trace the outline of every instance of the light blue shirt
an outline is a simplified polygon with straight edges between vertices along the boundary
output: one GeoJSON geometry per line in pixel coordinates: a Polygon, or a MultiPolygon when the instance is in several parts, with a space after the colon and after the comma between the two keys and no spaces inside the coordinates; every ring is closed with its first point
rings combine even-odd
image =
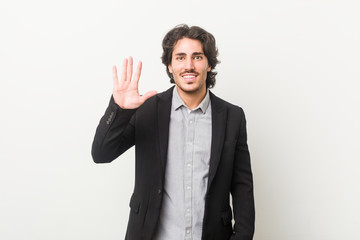
{"type": "Polygon", "coordinates": [[[196,109],[191,110],[184,104],[177,91],[177,86],[173,91],[172,104],[169,131],[169,140],[165,175],[164,192],[163,199],[158,228],[154,240],[201,240],[205,201],[205,197],[207,188],[212,134],[211,104],[208,89],[205,97],[196,109]]]}

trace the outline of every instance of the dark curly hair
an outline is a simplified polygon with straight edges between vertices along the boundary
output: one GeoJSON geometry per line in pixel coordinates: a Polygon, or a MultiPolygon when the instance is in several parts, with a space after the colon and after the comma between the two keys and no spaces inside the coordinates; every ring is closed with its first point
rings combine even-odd
{"type": "Polygon", "coordinates": [[[182,24],[177,26],[168,32],[165,36],[162,43],[163,53],[161,58],[163,63],[166,67],[167,74],[170,78],[170,83],[175,83],[172,75],[169,71],[168,67],[171,63],[172,59],[172,55],[175,44],[176,45],[177,41],[183,38],[188,38],[200,41],[202,45],[204,53],[208,60],[208,63],[211,69],[207,74],[206,83],[206,88],[211,88],[215,86],[217,72],[214,71],[216,65],[221,62],[217,58],[218,54],[218,50],[216,46],[216,42],[214,36],[210,33],[203,29],[197,26],[190,27],[186,24],[182,24]]]}

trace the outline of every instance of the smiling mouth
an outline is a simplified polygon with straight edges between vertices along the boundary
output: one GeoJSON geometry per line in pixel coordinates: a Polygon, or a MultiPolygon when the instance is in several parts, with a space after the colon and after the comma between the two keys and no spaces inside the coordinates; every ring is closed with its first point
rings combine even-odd
{"type": "Polygon", "coordinates": [[[187,81],[190,81],[196,79],[197,75],[195,74],[186,74],[182,75],[182,78],[187,81]]]}

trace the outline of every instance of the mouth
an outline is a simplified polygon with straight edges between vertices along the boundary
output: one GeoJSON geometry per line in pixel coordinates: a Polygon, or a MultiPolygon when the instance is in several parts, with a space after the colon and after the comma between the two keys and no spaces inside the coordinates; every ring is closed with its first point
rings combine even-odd
{"type": "Polygon", "coordinates": [[[181,76],[186,82],[190,82],[195,80],[197,76],[197,74],[193,73],[185,73],[187,74],[182,74],[181,76]]]}

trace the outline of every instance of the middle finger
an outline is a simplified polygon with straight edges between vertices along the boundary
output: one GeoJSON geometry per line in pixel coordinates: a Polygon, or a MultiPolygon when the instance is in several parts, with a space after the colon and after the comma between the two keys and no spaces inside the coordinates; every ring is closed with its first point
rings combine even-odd
{"type": "Polygon", "coordinates": [[[126,79],[127,81],[131,81],[133,68],[133,59],[130,55],[128,62],[127,69],[127,75],[126,79]]]}

